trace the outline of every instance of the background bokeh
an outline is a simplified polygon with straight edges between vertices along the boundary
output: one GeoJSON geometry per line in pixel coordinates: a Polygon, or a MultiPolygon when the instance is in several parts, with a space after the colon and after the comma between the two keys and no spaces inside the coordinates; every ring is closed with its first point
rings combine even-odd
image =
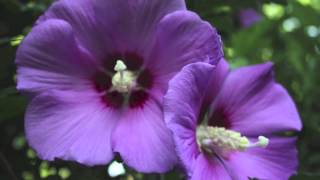
{"type": "MultiPolygon", "coordinates": [[[[262,0],[233,1],[205,0],[188,0],[188,7],[215,26],[222,36],[226,58],[231,62],[232,67],[236,67],[264,62],[271,59],[275,65],[276,79],[287,88],[297,104],[305,128],[299,135],[298,143],[300,167],[297,175],[291,179],[296,180],[320,180],[320,75],[320,0],[276,0],[272,1],[262,0]],[[260,20],[248,27],[242,27],[239,18],[239,12],[248,8],[253,9],[261,16],[260,20]]],[[[114,178],[109,178],[108,166],[93,167],[89,168],[75,163],[62,161],[50,162],[42,161],[37,158],[34,152],[27,144],[24,137],[23,116],[28,101],[15,90],[15,52],[20,42],[28,32],[39,15],[43,13],[50,4],[52,0],[0,0],[0,176],[0,180],[15,179],[35,180],[42,179],[97,180],[104,179],[139,180],[143,179],[152,180],[172,180],[181,179],[182,175],[176,170],[164,175],[149,174],[145,175],[137,173],[127,168],[124,175],[114,178]]],[[[110,170],[118,170],[117,165],[110,170]]]]}

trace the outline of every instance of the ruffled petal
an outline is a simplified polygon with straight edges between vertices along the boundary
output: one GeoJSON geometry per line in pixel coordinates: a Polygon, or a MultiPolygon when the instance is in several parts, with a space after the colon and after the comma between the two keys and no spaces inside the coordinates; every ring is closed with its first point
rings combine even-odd
{"type": "Polygon", "coordinates": [[[230,159],[226,160],[225,163],[232,171],[233,175],[235,175],[240,180],[248,180],[248,178],[255,178],[263,180],[265,179],[269,179],[286,180],[296,172],[298,165],[297,151],[295,146],[296,138],[270,138],[270,144],[265,148],[255,148],[249,149],[244,152],[239,152],[230,157],[230,159]]]}
{"type": "Polygon", "coordinates": [[[95,70],[96,67],[91,60],[91,56],[80,49],[77,45],[74,36],[72,28],[67,22],[60,20],[49,20],[35,27],[25,39],[22,43],[17,52],[16,60],[17,68],[17,89],[31,93],[42,92],[52,89],[64,90],[77,89],[83,89],[88,88],[89,83],[89,79],[95,70]]]}
{"type": "Polygon", "coordinates": [[[194,63],[187,66],[170,81],[169,86],[167,93],[164,98],[164,114],[167,125],[173,133],[176,145],[177,152],[184,166],[188,172],[192,171],[192,167],[195,162],[196,158],[200,152],[199,152],[195,137],[198,116],[202,101],[210,76],[214,69],[214,66],[206,63],[194,63]]]}
{"type": "Polygon", "coordinates": [[[107,164],[113,157],[113,153],[111,147],[111,133],[119,117],[118,112],[112,109],[106,108],[101,102],[99,96],[93,92],[88,91],[79,93],[75,92],[65,92],[51,91],[35,97],[29,105],[25,117],[25,129],[28,142],[34,148],[41,159],[53,161],[56,158],[66,160],[72,160],[90,166],[107,164]]]}
{"type": "Polygon", "coordinates": [[[122,114],[119,122],[112,136],[112,143],[114,152],[119,152],[123,160],[127,165],[140,172],[149,173],[153,172],[162,173],[171,169],[177,164],[177,158],[175,153],[173,140],[170,132],[164,124],[162,110],[160,105],[152,100],[150,100],[142,107],[138,107],[134,109],[129,109],[122,114]]]}
{"type": "Polygon", "coordinates": [[[155,45],[152,48],[151,54],[149,58],[146,66],[151,69],[155,77],[155,84],[163,88],[165,92],[167,86],[167,82],[178,72],[182,69],[182,67],[188,64],[196,62],[209,62],[213,64],[217,63],[223,55],[222,48],[222,43],[220,37],[215,29],[207,22],[201,20],[199,16],[189,11],[177,11],[167,15],[161,20],[157,28],[155,45]]]}
{"type": "Polygon", "coordinates": [[[223,115],[230,124],[230,128],[243,134],[249,136],[251,135],[255,137],[259,135],[266,135],[284,131],[297,131],[301,130],[301,121],[297,112],[297,110],[293,101],[287,92],[282,86],[275,82],[273,78],[272,65],[270,62],[265,64],[240,68],[230,73],[230,74],[227,78],[219,96],[213,107],[213,111],[217,110],[223,112],[223,115]]]}
{"type": "Polygon", "coordinates": [[[201,155],[198,156],[196,163],[194,166],[194,171],[189,179],[194,180],[234,180],[230,175],[230,174],[228,171],[227,167],[225,167],[223,163],[216,158],[212,157],[206,157],[206,156],[201,154],[201,155]]]}

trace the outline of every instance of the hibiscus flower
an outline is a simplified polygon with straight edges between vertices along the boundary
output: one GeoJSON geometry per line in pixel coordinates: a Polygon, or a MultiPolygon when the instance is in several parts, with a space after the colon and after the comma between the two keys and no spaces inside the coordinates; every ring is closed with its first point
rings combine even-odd
{"type": "Polygon", "coordinates": [[[164,122],[162,110],[162,98],[167,90],[168,82],[183,66],[189,63],[201,61],[216,64],[222,55],[222,47],[220,38],[215,29],[208,23],[202,20],[194,13],[186,10],[185,0],[61,0],[55,2],[39,20],[19,47],[16,58],[17,70],[17,89],[29,95],[32,99],[26,111],[25,122],[26,137],[29,143],[36,151],[40,158],[47,160],[59,159],[76,161],[90,166],[106,164],[112,160],[115,153],[119,153],[127,165],[141,172],[164,172],[172,168],[177,160],[171,135],[164,122]]]}
{"type": "Polygon", "coordinates": [[[245,180],[257,178],[263,180],[271,179],[284,180],[289,178],[295,171],[298,165],[297,152],[295,145],[296,138],[284,136],[283,132],[301,131],[301,122],[294,103],[285,89],[273,80],[272,63],[268,63],[240,68],[230,71],[227,62],[223,60],[215,67],[205,63],[195,63],[187,66],[170,81],[168,91],[164,99],[164,111],[166,123],[173,133],[178,155],[187,174],[188,179],[197,180],[245,180]]]}

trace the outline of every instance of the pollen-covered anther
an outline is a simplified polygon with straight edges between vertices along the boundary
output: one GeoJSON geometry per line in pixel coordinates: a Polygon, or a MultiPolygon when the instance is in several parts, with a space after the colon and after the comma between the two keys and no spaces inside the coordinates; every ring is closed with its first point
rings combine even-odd
{"type": "Polygon", "coordinates": [[[238,132],[232,130],[228,130],[222,127],[217,127],[199,126],[197,129],[196,134],[198,146],[199,146],[200,150],[208,154],[217,154],[225,157],[226,155],[227,157],[230,152],[237,151],[244,151],[249,148],[256,147],[261,147],[263,148],[267,146],[269,142],[269,139],[263,136],[258,136],[258,141],[253,143],[249,141],[248,137],[243,136],[238,132]]]}
{"type": "Polygon", "coordinates": [[[112,80],[112,90],[115,90],[121,93],[128,93],[131,89],[135,87],[136,83],[136,75],[132,72],[126,69],[128,68],[122,60],[117,60],[116,64],[114,68],[114,70],[117,72],[113,75],[112,80]]]}

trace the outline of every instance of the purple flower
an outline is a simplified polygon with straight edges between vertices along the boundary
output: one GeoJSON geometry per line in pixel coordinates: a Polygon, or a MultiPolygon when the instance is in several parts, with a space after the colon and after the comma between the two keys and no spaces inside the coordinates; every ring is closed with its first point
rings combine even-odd
{"type": "Polygon", "coordinates": [[[25,127],[27,140],[42,159],[52,160],[56,158],[75,161],[88,165],[98,165],[108,163],[114,156],[115,151],[119,153],[126,164],[135,169],[142,172],[165,172],[174,166],[177,158],[174,152],[174,146],[170,131],[166,128],[162,112],[162,98],[167,90],[168,82],[183,66],[189,63],[201,61],[215,64],[222,55],[221,41],[215,29],[201,19],[195,14],[185,9],[185,0],[61,0],[53,4],[51,8],[37,21],[36,25],[25,39],[19,49],[16,58],[18,83],[17,88],[31,96],[32,100],[28,107],[25,118],[25,127]]]}
{"type": "Polygon", "coordinates": [[[195,63],[188,65],[170,81],[168,91],[164,99],[164,107],[165,119],[174,136],[177,152],[186,171],[189,179],[196,180],[245,180],[249,178],[285,180],[294,173],[298,164],[295,143],[296,138],[282,136],[278,133],[292,131],[300,131],[302,125],[294,103],[284,88],[273,80],[272,63],[270,63],[240,68],[230,72],[226,61],[221,60],[217,67],[204,63],[195,63]]]}
{"type": "Polygon", "coordinates": [[[262,19],[262,17],[256,10],[252,9],[244,9],[239,12],[239,19],[241,27],[245,27],[243,28],[249,27],[258,22],[262,19]]]}

